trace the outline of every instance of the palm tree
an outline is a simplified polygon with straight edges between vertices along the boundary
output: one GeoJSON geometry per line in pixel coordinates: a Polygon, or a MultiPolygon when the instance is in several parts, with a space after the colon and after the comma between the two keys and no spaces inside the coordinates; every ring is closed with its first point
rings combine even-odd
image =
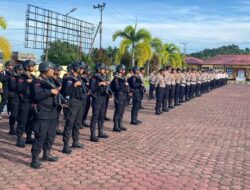
{"type": "Polygon", "coordinates": [[[164,45],[166,50],[167,51],[169,55],[168,60],[168,64],[175,68],[178,68],[176,67],[181,68],[182,66],[182,60],[180,50],[175,44],[171,43],[170,44],[166,44],[164,45]]]}
{"type": "Polygon", "coordinates": [[[165,44],[158,38],[154,38],[150,43],[151,46],[154,51],[155,55],[157,56],[158,62],[159,63],[158,68],[160,68],[167,63],[169,56],[169,51],[168,53],[167,48],[165,44]]]}
{"type": "MultiPolygon", "coordinates": [[[[10,59],[11,55],[11,46],[7,39],[3,37],[0,36],[0,51],[4,52],[3,53],[3,58],[5,61],[9,59],[10,59]]],[[[0,28],[5,30],[7,28],[7,24],[4,18],[2,17],[0,17],[0,28]]]]}
{"type": "Polygon", "coordinates": [[[137,23],[134,27],[130,25],[128,26],[123,30],[116,31],[113,35],[113,41],[114,41],[119,37],[123,39],[121,42],[119,50],[120,55],[124,54],[125,50],[130,48],[132,53],[132,66],[134,66],[135,62],[135,55],[136,51],[138,53],[140,48],[141,49],[143,45],[145,50],[149,48],[148,47],[147,43],[149,43],[151,39],[151,35],[150,32],[145,29],[141,29],[137,30],[137,23]],[[137,51],[136,49],[137,47],[137,51]]]}

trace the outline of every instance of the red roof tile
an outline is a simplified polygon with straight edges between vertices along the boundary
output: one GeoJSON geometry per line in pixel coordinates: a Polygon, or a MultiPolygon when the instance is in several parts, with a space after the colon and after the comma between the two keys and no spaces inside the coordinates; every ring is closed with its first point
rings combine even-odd
{"type": "Polygon", "coordinates": [[[203,61],[204,60],[193,57],[187,57],[186,59],[186,63],[189,64],[201,64],[203,61]]]}
{"type": "Polygon", "coordinates": [[[203,62],[202,64],[211,65],[244,65],[242,66],[249,65],[250,67],[250,55],[220,55],[213,57],[203,62]]]}

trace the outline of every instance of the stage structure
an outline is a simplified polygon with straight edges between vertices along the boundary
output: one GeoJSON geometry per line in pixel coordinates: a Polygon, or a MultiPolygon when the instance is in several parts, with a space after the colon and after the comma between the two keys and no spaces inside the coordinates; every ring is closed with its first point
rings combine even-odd
{"type": "Polygon", "coordinates": [[[50,43],[57,41],[67,42],[74,46],[76,51],[80,55],[82,52],[87,53],[91,52],[93,41],[93,36],[95,28],[94,29],[94,24],[88,22],[73,18],[69,16],[58,13],[45,9],[41,8],[28,4],[27,6],[26,19],[25,42],[25,48],[41,49],[45,50],[45,60],[48,60],[48,51],[50,43]]]}

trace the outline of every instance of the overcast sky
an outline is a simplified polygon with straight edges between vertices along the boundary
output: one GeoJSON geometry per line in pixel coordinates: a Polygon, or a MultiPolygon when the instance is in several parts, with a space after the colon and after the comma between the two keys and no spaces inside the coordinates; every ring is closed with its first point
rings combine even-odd
{"type": "MultiPolygon", "coordinates": [[[[159,37],[165,42],[171,42],[175,43],[182,48],[181,42],[188,42],[187,51],[188,53],[200,51],[205,48],[213,48],[234,43],[240,46],[241,48],[250,47],[250,1],[242,0],[170,0],[132,0],[118,1],[107,0],[103,18],[104,26],[103,43],[104,47],[111,46],[117,46],[120,41],[112,42],[112,35],[114,31],[122,29],[127,25],[134,24],[137,18],[139,27],[148,29],[154,37],[159,37]]],[[[8,22],[8,29],[4,31],[0,30],[0,35],[8,38],[12,44],[14,51],[30,52],[34,52],[39,56],[42,51],[30,49],[25,49],[24,44],[25,20],[26,4],[30,4],[65,14],[74,7],[78,8],[71,16],[93,23],[98,26],[99,18],[99,11],[93,9],[93,4],[103,3],[103,1],[87,0],[0,0],[0,16],[4,16],[8,22]]],[[[94,46],[98,46],[97,42],[94,46]]]]}

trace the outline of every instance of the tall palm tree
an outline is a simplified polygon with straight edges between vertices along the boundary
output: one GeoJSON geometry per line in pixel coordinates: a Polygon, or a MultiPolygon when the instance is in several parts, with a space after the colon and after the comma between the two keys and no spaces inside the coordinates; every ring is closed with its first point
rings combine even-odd
{"type": "MultiPolygon", "coordinates": [[[[10,59],[11,55],[11,46],[7,39],[3,37],[0,36],[0,51],[4,52],[3,53],[3,57],[5,61],[9,59],[10,59]]],[[[3,17],[0,17],[0,28],[5,30],[7,27],[7,23],[3,17]]]]}
{"type": "MultiPolygon", "coordinates": [[[[123,30],[116,31],[113,35],[113,41],[114,41],[119,37],[123,39],[121,42],[120,46],[119,51],[120,54],[124,54],[125,50],[130,48],[131,49],[132,57],[132,66],[134,66],[135,62],[135,56],[136,48],[141,48],[143,44],[144,45],[145,45],[150,42],[151,38],[151,36],[150,32],[145,29],[141,29],[137,30],[137,24],[135,24],[135,27],[134,27],[130,25],[128,26],[123,30]],[[139,44],[141,45],[138,45],[139,44]]],[[[145,49],[148,49],[146,46],[145,49]]]]}
{"type": "Polygon", "coordinates": [[[158,64],[159,62],[158,68],[161,68],[163,64],[164,65],[168,63],[167,62],[169,57],[169,52],[168,52],[165,44],[158,38],[154,38],[150,43],[151,46],[154,52],[158,59],[158,64]]]}
{"type": "Polygon", "coordinates": [[[182,67],[182,62],[180,50],[175,44],[171,43],[170,44],[166,44],[164,45],[166,50],[167,51],[169,55],[168,60],[168,64],[175,68],[180,67],[182,67]]]}

